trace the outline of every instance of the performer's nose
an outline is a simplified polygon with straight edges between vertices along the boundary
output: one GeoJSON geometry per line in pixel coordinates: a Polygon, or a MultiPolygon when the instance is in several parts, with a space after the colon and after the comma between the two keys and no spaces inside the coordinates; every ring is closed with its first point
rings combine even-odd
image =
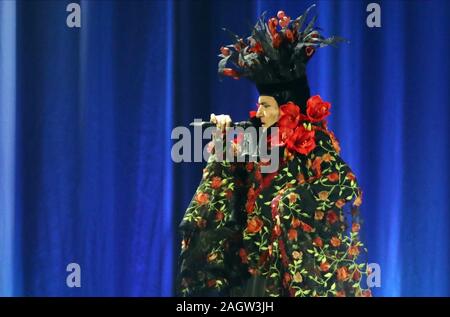
{"type": "Polygon", "coordinates": [[[259,105],[256,115],[257,118],[259,118],[263,116],[264,114],[263,108],[262,105],[259,105]]]}

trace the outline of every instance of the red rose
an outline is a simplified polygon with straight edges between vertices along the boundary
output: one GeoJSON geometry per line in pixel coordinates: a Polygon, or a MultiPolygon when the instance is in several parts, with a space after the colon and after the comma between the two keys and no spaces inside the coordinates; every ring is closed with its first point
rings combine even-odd
{"type": "Polygon", "coordinates": [[[332,237],[330,241],[330,243],[333,247],[337,247],[340,246],[341,242],[339,239],[340,238],[335,237],[332,237]]]}
{"type": "Polygon", "coordinates": [[[248,221],[246,230],[250,233],[256,233],[260,231],[263,225],[263,221],[258,217],[254,216],[251,220],[248,221]]]}
{"type": "Polygon", "coordinates": [[[296,128],[299,122],[300,118],[300,108],[292,102],[288,102],[280,107],[280,117],[278,122],[278,126],[281,127],[285,127],[289,128],[294,129],[296,128]]]}
{"type": "Polygon", "coordinates": [[[233,191],[229,190],[228,190],[226,192],[226,198],[229,200],[231,200],[233,196],[233,191]]]}
{"type": "Polygon", "coordinates": [[[338,281],[343,281],[347,280],[349,276],[347,267],[342,267],[337,270],[337,277],[338,281]]]}
{"type": "Polygon", "coordinates": [[[339,180],[339,174],[336,172],[334,172],[330,174],[329,173],[328,177],[327,177],[330,182],[335,182],[339,180]]]}
{"type": "Polygon", "coordinates": [[[329,270],[330,266],[331,265],[327,262],[323,262],[325,263],[321,263],[320,266],[320,270],[323,272],[327,272],[329,270]]]}
{"type": "Polygon", "coordinates": [[[312,122],[319,122],[323,120],[330,114],[329,110],[331,106],[332,105],[328,102],[323,101],[319,95],[317,95],[308,99],[307,104],[307,111],[306,109],[308,119],[312,122]]]}
{"type": "Polygon", "coordinates": [[[356,179],[355,175],[351,172],[348,172],[346,176],[346,179],[347,177],[350,181],[351,180],[355,181],[356,179]]]}
{"type": "Polygon", "coordinates": [[[319,247],[323,247],[323,242],[321,238],[320,237],[316,237],[313,241],[314,244],[319,247]]]}
{"type": "Polygon", "coordinates": [[[197,194],[195,199],[199,203],[197,204],[203,205],[208,203],[209,201],[209,197],[207,193],[205,193],[201,192],[197,194]]]}
{"type": "Polygon", "coordinates": [[[293,218],[291,222],[291,226],[294,228],[298,228],[301,224],[301,221],[299,219],[295,218],[293,218]]]}
{"type": "Polygon", "coordinates": [[[220,177],[216,176],[214,177],[213,177],[211,182],[211,186],[213,189],[217,189],[220,188],[222,181],[220,177]]]}
{"type": "Polygon", "coordinates": [[[334,224],[338,219],[338,217],[334,211],[329,211],[327,215],[327,220],[330,224],[334,224]]]}
{"type": "Polygon", "coordinates": [[[207,286],[210,288],[215,286],[216,284],[216,280],[212,279],[214,280],[208,280],[207,282],[207,286]]]}
{"type": "Polygon", "coordinates": [[[303,222],[301,222],[301,226],[303,231],[308,232],[312,232],[313,230],[313,228],[309,225],[303,222]]]}
{"type": "Polygon", "coordinates": [[[294,133],[291,137],[286,140],[286,145],[289,150],[295,151],[301,154],[307,155],[316,147],[315,138],[315,130],[308,131],[302,124],[296,128],[294,133]]]}
{"type": "Polygon", "coordinates": [[[241,259],[241,262],[244,263],[248,263],[248,258],[246,250],[243,248],[242,247],[239,251],[239,255],[241,259]]]}
{"type": "Polygon", "coordinates": [[[360,252],[358,246],[351,246],[350,248],[349,246],[348,253],[349,255],[353,256],[357,256],[359,253],[360,252]]]}
{"type": "Polygon", "coordinates": [[[217,221],[222,221],[224,218],[224,213],[221,211],[217,211],[216,213],[216,217],[215,217],[217,221]]]}
{"type": "Polygon", "coordinates": [[[292,241],[293,240],[297,240],[297,236],[298,236],[297,230],[293,229],[289,229],[288,234],[288,239],[292,241]]]}
{"type": "Polygon", "coordinates": [[[294,133],[294,129],[297,127],[300,120],[300,108],[292,102],[289,102],[280,106],[280,117],[278,121],[278,125],[279,129],[278,135],[274,136],[275,140],[271,145],[284,145],[287,139],[291,137],[294,133]]]}

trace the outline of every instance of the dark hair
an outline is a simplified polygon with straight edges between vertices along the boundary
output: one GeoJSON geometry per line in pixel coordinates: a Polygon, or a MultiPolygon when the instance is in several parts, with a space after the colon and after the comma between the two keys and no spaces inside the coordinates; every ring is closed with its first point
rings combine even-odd
{"type": "Polygon", "coordinates": [[[300,78],[293,81],[283,83],[275,84],[271,84],[257,85],[257,88],[260,95],[271,96],[276,100],[279,106],[287,103],[290,101],[294,103],[300,107],[302,113],[306,113],[306,102],[310,96],[310,91],[306,76],[300,78]]]}

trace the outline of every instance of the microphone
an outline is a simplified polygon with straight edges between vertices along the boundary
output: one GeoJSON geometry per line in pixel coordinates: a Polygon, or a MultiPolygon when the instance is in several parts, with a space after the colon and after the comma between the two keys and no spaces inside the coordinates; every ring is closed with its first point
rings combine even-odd
{"type": "MultiPolygon", "coordinates": [[[[206,128],[211,127],[215,127],[216,125],[217,124],[207,121],[199,121],[195,120],[195,121],[190,123],[190,126],[197,127],[206,128]]],[[[241,121],[239,122],[232,122],[230,123],[230,127],[240,127],[246,129],[244,128],[250,127],[255,125],[252,122],[248,121],[241,121]]]]}

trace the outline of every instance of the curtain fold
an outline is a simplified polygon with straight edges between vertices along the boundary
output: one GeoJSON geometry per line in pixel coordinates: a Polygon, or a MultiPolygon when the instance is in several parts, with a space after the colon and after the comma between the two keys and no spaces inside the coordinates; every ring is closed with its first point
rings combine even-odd
{"type": "MultiPolygon", "coordinates": [[[[81,28],[69,28],[66,24],[68,1],[0,1],[0,296],[172,296],[179,244],[178,224],[200,180],[203,163],[173,163],[170,156],[172,128],[186,126],[195,118],[209,119],[209,113],[228,113],[238,121],[246,119],[257,99],[256,88],[247,80],[217,79],[218,48],[232,41],[220,28],[225,27],[244,37],[263,10],[273,17],[280,8],[294,19],[314,2],[304,1],[201,1],[95,1],[81,0],[81,28]],[[81,288],[69,288],[66,284],[68,263],[78,263],[81,268],[81,288]]],[[[450,296],[450,283],[444,278],[449,272],[449,206],[446,199],[449,193],[449,169],[446,160],[450,146],[449,99],[449,23],[446,14],[450,9],[448,1],[377,1],[381,8],[381,28],[369,28],[366,23],[368,1],[317,1],[318,24],[326,35],[338,35],[349,39],[348,44],[320,49],[311,60],[307,70],[312,95],[319,94],[332,104],[330,126],[341,143],[342,157],[354,171],[364,192],[362,237],[368,248],[368,260],[381,266],[381,287],[373,290],[375,296],[450,296]]]]}

